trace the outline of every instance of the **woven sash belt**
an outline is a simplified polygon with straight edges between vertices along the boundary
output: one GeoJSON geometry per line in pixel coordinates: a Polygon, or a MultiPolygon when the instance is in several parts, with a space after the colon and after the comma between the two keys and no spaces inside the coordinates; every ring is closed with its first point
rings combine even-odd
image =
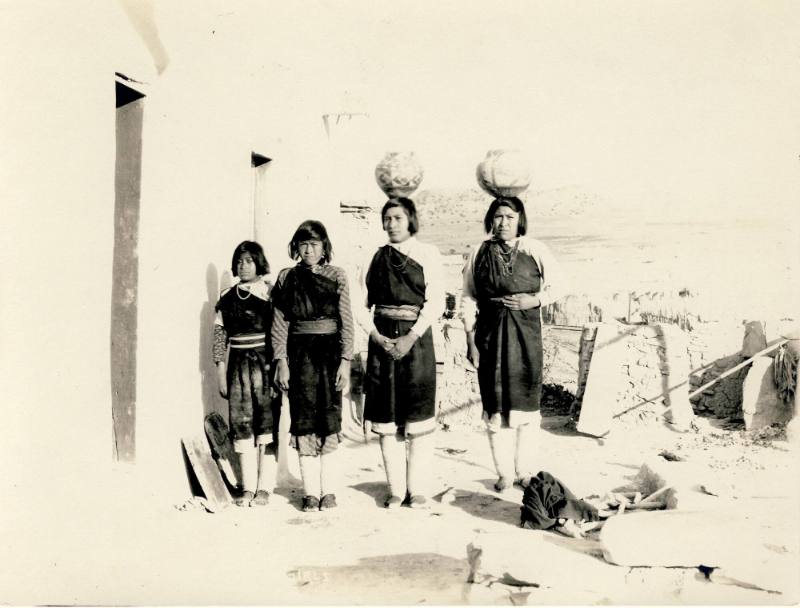
{"type": "Polygon", "coordinates": [[[415,305],[375,305],[375,315],[395,320],[404,320],[413,321],[418,319],[419,315],[420,307],[415,305]]]}
{"type": "Polygon", "coordinates": [[[266,342],[266,333],[256,333],[254,334],[243,334],[232,336],[230,336],[229,340],[231,348],[242,349],[249,349],[261,347],[264,347],[266,342]]]}
{"type": "Polygon", "coordinates": [[[296,321],[291,324],[291,334],[302,335],[313,334],[322,335],[335,334],[338,330],[338,325],[336,320],[331,318],[325,318],[321,319],[296,321]]]}

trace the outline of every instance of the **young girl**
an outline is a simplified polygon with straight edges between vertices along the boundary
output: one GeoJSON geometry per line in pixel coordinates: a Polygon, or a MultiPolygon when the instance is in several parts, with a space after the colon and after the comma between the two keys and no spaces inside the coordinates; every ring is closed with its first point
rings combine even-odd
{"type": "Polygon", "coordinates": [[[270,286],[265,280],[269,267],[261,246],[254,241],[244,241],[234,250],[231,268],[233,275],[239,277],[239,282],[222,293],[216,307],[213,355],[217,369],[219,392],[229,403],[229,423],[234,449],[238,454],[242,473],[241,494],[235,499],[238,506],[262,506],[267,504],[269,495],[268,489],[275,484],[275,455],[267,453],[267,445],[271,442],[274,422],[273,401],[270,388],[269,373],[272,351],[268,336],[271,330],[272,310],[270,299],[270,286]],[[229,345],[230,351],[226,362],[226,350],[229,345]]]}
{"type": "Polygon", "coordinates": [[[273,291],[274,315],[272,330],[272,344],[277,366],[276,382],[280,389],[288,392],[291,420],[290,431],[294,447],[298,450],[304,493],[302,507],[304,511],[325,510],[336,506],[335,487],[334,454],[340,440],[341,420],[341,393],[348,386],[353,347],[353,327],[347,279],[344,270],[329,264],[332,257],[332,247],[324,224],[309,219],[299,226],[289,244],[290,257],[298,261],[296,266],[282,270],[273,291]]]}

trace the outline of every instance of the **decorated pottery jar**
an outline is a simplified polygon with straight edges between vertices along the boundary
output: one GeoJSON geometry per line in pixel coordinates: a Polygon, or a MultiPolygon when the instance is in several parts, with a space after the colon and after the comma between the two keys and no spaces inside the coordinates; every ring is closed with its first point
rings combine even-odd
{"type": "Polygon", "coordinates": [[[517,196],[528,188],[531,182],[530,170],[527,161],[519,151],[513,150],[489,150],[485,159],[478,164],[476,171],[476,178],[481,188],[494,197],[508,197],[517,196]]]}
{"type": "Polygon", "coordinates": [[[375,177],[379,186],[389,198],[407,197],[419,187],[424,175],[423,168],[417,160],[413,152],[388,152],[375,168],[375,177]]]}

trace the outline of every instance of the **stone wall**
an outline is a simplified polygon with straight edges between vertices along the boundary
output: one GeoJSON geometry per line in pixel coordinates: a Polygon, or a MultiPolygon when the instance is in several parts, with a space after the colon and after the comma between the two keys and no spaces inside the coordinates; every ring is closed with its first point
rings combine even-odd
{"type": "MultiPolygon", "coordinates": [[[[580,359],[581,328],[587,324],[612,324],[620,343],[614,354],[615,383],[608,391],[614,414],[621,420],[636,421],[661,417],[667,410],[662,395],[679,382],[665,382],[670,373],[670,360],[677,356],[682,370],[681,382],[689,380],[681,394],[690,392],[738,364],[750,355],[743,354],[742,345],[745,324],[742,319],[731,318],[723,307],[713,305],[709,295],[680,290],[675,292],[622,292],[606,294],[572,294],[542,310],[544,359],[545,405],[554,387],[559,387],[558,399],[563,400],[567,394],[578,396],[574,416],[579,412],[592,352],[586,343],[580,359]]],[[[438,372],[437,399],[439,415],[443,424],[478,424],[480,420],[480,401],[475,370],[465,357],[466,347],[460,316],[462,254],[443,255],[445,286],[452,314],[434,327],[438,372]]],[[[349,257],[340,263],[357,279],[357,269],[373,247],[384,242],[378,203],[359,202],[342,205],[349,257]]],[[[742,387],[749,368],[743,368],[691,399],[696,413],[736,419],[742,418],[742,387]]],[[[761,320],[769,336],[776,337],[783,328],[794,322],[790,319],[761,320]]],[[[357,331],[357,350],[366,351],[367,335],[357,331]]]]}
{"type": "Polygon", "coordinates": [[[618,323],[587,324],[582,336],[580,375],[575,414],[579,414],[578,431],[600,436],[608,432],[614,424],[659,419],[688,424],[691,412],[688,402],[688,335],[676,325],[626,325],[618,323]]]}

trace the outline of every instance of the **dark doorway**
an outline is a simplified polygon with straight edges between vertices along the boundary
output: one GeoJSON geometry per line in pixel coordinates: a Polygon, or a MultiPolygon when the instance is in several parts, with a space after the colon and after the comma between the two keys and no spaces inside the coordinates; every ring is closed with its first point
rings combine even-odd
{"type": "Polygon", "coordinates": [[[115,183],[114,239],[112,282],[110,353],[113,435],[113,455],[115,460],[132,463],[135,459],[136,370],[138,291],[138,256],[137,252],[139,229],[142,142],[144,94],[135,88],[134,82],[118,74],[115,81],[116,93],[116,150],[115,183]]]}

